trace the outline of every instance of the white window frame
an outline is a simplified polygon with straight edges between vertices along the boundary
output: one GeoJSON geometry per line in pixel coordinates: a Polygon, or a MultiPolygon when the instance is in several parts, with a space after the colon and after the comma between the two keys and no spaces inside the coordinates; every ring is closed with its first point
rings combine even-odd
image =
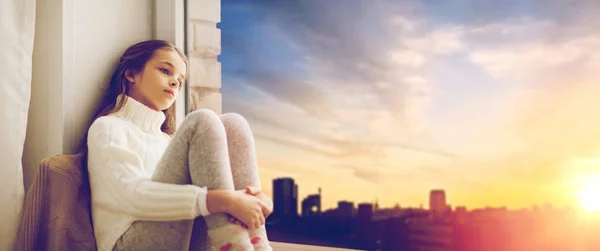
{"type": "MultiPolygon", "coordinates": [[[[187,16],[186,11],[187,0],[156,0],[154,3],[154,38],[168,41],[175,45],[179,50],[187,54],[186,36],[185,32],[187,16]]],[[[185,83],[185,87],[184,91],[180,92],[175,104],[175,113],[176,125],[179,126],[185,117],[188,110],[189,85],[185,83]]]]}

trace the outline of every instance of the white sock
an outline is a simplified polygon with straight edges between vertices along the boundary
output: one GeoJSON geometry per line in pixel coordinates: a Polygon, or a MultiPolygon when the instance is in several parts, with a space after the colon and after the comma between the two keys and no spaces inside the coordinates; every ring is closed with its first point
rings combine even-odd
{"type": "Polygon", "coordinates": [[[247,251],[254,250],[252,243],[250,241],[248,230],[243,227],[227,221],[226,214],[219,214],[209,215],[205,217],[208,229],[208,234],[210,241],[211,250],[224,251],[247,251]]]}
{"type": "Polygon", "coordinates": [[[248,230],[249,236],[250,239],[253,246],[254,246],[254,250],[259,251],[269,251],[273,250],[271,246],[267,237],[267,234],[265,225],[264,225],[259,228],[255,230],[248,230]]]}

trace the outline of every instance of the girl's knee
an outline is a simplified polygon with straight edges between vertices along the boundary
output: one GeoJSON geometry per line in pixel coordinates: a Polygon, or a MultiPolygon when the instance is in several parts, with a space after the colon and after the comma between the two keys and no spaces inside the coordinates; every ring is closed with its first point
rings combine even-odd
{"type": "Polygon", "coordinates": [[[191,119],[201,118],[206,117],[218,117],[220,116],[213,111],[213,110],[205,108],[201,108],[191,112],[186,116],[186,119],[190,118],[191,119]]]}
{"type": "Polygon", "coordinates": [[[182,124],[181,128],[189,128],[189,127],[202,130],[203,132],[210,131],[220,132],[224,130],[222,120],[221,122],[220,116],[210,109],[206,109],[202,108],[204,109],[199,109],[188,114],[182,124]]]}
{"type": "Polygon", "coordinates": [[[223,123],[226,127],[230,126],[243,127],[248,127],[249,129],[249,125],[246,119],[241,115],[237,113],[227,113],[220,116],[220,117],[223,123]]]}

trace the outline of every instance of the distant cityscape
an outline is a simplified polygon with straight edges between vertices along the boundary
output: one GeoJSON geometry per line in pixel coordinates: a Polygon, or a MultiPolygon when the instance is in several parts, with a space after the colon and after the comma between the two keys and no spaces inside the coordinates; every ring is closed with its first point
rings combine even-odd
{"type": "Polygon", "coordinates": [[[336,208],[322,211],[321,200],[321,188],[314,194],[309,195],[301,201],[301,214],[298,213],[298,186],[292,178],[278,178],[273,180],[273,194],[274,212],[267,220],[267,228],[270,240],[284,242],[364,250],[397,251],[415,251],[419,250],[454,251],[600,251],[600,222],[591,220],[583,222],[576,211],[570,208],[555,209],[550,205],[534,206],[530,209],[509,210],[505,207],[495,208],[491,207],[469,210],[465,207],[459,206],[453,209],[446,201],[446,191],[438,189],[431,190],[429,194],[429,208],[401,208],[398,204],[392,208],[379,208],[378,202],[356,204],[350,201],[339,201],[336,208]]]}

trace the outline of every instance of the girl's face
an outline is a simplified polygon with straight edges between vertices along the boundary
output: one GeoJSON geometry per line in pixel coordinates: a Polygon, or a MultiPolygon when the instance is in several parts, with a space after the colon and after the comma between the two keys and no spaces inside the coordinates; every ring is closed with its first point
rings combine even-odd
{"type": "Polygon", "coordinates": [[[184,61],[176,51],[169,49],[157,49],[152,56],[147,62],[141,72],[126,73],[126,77],[132,86],[130,87],[128,95],[143,104],[154,110],[159,111],[167,109],[173,104],[177,97],[182,85],[185,81],[186,65],[184,61]]]}

